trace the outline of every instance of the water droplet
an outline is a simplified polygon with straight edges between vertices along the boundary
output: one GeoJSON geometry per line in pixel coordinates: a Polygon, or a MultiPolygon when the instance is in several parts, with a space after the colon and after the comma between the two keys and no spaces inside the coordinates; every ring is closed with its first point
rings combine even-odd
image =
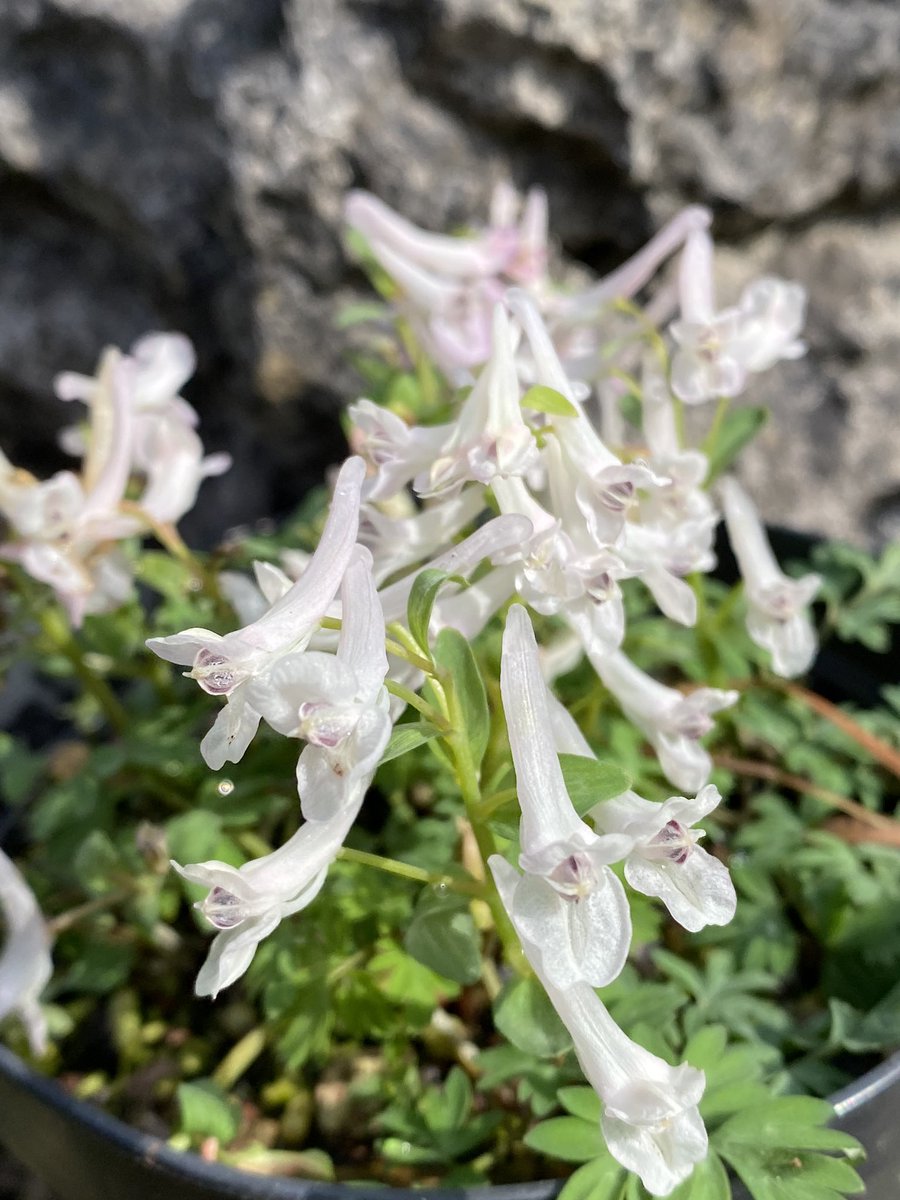
{"type": "Polygon", "coordinates": [[[217,791],[220,796],[229,796],[234,790],[234,783],[228,779],[221,780],[217,786],[217,791]]]}

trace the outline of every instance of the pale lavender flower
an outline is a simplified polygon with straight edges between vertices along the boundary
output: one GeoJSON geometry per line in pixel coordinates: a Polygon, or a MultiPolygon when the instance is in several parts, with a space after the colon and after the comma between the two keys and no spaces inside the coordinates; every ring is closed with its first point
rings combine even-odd
{"type": "Polygon", "coordinates": [[[79,626],[87,612],[106,612],[119,605],[131,591],[130,571],[111,543],[140,531],[142,522],[119,511],[131,470],[133,441],[133,416],[128,398],[133,365],[113,352],[106,355],[98,383],[98,397],[92,409],[92,431],[97,430],[97,437],[91,439],[81,478],[66,470],[42,482],[15,468],[0,454],[0,510],[17,538],[0,547],[0,557],[21,563],[28,574],[52,587],[74,626],[79,626]]]}
{"type": "Polygon", "coordinates": [[[630,914],[622,886],[607,865],[623,858],[632,846],[628,838],[597,836],[576,813],[567,793],[554,742],[553,723],[530,621],[524,608],[515,604],[510,610],[503,639],[501,689],[521,811],[519,864],[526,874],[517,876],[510,903],[517,929],[531,953],[540,959],[542,971],[560,988],[581,981],[598,987],[608,983],[619,974],[627,956],[631,933],[630,914]]]}
{"type": "Polygon", "coordinates": [[[371,557],[366,549],[356,546],[341,585],[342,620],[340,637],[336,655],[315,651],[286,655],[263,675],[249,681],[248,701],[278,733],[308,742],[299,758],[297,777],[303,815],[309,820],[324,820],[340,805],[342,796],[360,780],[371,778],[390,736],[389,696],[383,684],[387,671],[384,619],[371,570],[371,557]]]}
{"type": "Polygon", "coordinates": [[[821,577],[813,572],[795,580],[787,576],[780,569],[769,544],[762,522],[750,498],[734,478],[722,480],[720,487],[729,538],[744,581],[748,606],[747,627],[752,640],[772,655],[772,667],[776,674],[790,678],[808,671],[816,655],[819,642],[808,610],[821,585],[821,577]]]}
{"type": "Polygon", "coordinates": [[[47,1049],[47,1029],[39,998],[52,974],[49,933],[33,893],[12,861],[0,849],[0,904],[6,936],[0,956],[0,1020],[12,1013],[17,1014],[24,1025],[32,1053],[41,1056],[47,1049]]]}
{"type": "Polygon", "coordinates": [[[719,805],[721,797],[716,786],[706,785],[693,799],[676,795],[661,803],[652,802],[631,791],[596,806],[588,814],[599,831],[608,834],[616,833],[632,838],[633,847],[625,861],[625,877],[630,886],[643,894],[660,898],[676,921],[689,931],[695,932],[709,925],[724,925],[732,920],[736,907],[736,895],[727,866],[695,844],[704,832],[691,827],[719,805]]]}
{"type": "Polygon", "coordinates": [[[573,1041],[576,1055],[587,1080],[604,1103],[600,1129],[612,1156],[628,1170],[635,1172],[652,1196],[668,1196],[706,1156],[709,1147],[706,1131],[697,1107],[705,1087],[705,1074],[685,1062],[674,1068],[627,1037],[615,1023],[590,984],[578,981],[561,988],[546,968],[544,951],[553,948],[535,944],[519,916],[518,893],[520,878],[514,868],[497,854],[488,862],[503,903],[520,938],[527,957],[573,1041]]]}
{"type": "Polygon", "coordinates": [[[261,716],[248,701],[246,683],[269,670],[280,657],[305,649],[337,592],[351,558],[358,528],[360,493],[366,467],[360,458],[350,458],[344,463],[337,480],[329,515],[316,551],[301,578],[254,623],[223,636],[199,627],[166,637],[149,639],[147,645],[158,655],[170,662],[192,666],[188,673],[208,694],[226,697],[227,702],[200,748],[208,765],[217,770],[227,761],[239,762],[256,731],[261,716]]]}
{"type": "Polygon", "coordinates": [[[747,286],[736,306],[716,312],[713,279],[713,242],[705,229],[691,232],[681,256],[679,280],[681,319],[669,327],[679,347],[672,359],[671,379],[674,393],[687,404],[701,403],[719,397],[735,397],[745,388],[748,373],[764,370],[781,360],[797,358],[805,352],[805,344],[797,338],[805,317],[805,291],[801,286],[768,276],[747,286]]]}
{"type": "Polygon", "coordinates": [[[675,786],[695,794],[707,783],[712,767],[711,759],[699,739],[715,727],[711,714],[731,706],[739,699],[737,691],[708,688],[699,688],[686,695],[657,681],[634,664],[621,652],[600,656],[590,654],[588,649],[589,656],[603,683],[617,699],[625,714],[645,735],[654,747],[665,775],[675,786]]]}
{"type": "Polygon", "coordinates": [[[280,849],[237,868],[216,860],[184,866],[172,864],[187,881],[211,889],[197,907],[218,932],[195,984],[196,995],[215,997],[248,969],[260,941],[272,933],[281,920],[304,909],[315,899],[357,816],[364,797],[367,781],[358,779],[341,804],[326,821],[306,821],[280,849]]]}

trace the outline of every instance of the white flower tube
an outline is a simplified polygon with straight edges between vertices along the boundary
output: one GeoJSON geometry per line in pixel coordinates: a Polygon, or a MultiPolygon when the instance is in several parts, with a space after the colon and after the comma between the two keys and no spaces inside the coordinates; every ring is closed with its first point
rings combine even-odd
{"type": "Polygon", "coordinates": [[[635,665],[621,652],[604,655],[591,655],[587,646],[589,656],[602,681],[619,702],[626,716],[645,734],[657,753],[664,774],[674,785],[692,793],[698,792],[706,783],[712,768],[711,759],[698,740],[714,727],[711,714],[731,706],[738,700],[738,691],[700,688],[687,695],[658,682],[635,665]]]}
{"type": "Polygon", "coordinates": [[[297,776],[303,816],[309,820],[325,820],[339,807],[348,788],[353,788],[358,780],[371,778],[391,733],[388,695],[383,683],[388,670],[384,620],[371,571],[371,557],[365,548],[356,547],[341,585],[342,627],[336,655],[315,651],[286,655],[264,674],[248,683],[248,701],[278,733],[308,741],[298,761],[297,776]]]}
{"type": "Polygon", "coordinates": [[[787,577],[780,569],[769,544],[762,522],[749,496],[734,478],[727,478],[720,483],[725,520],[729,537],[745,586],[748,605],[747,629],[752,640],[772,655],[772,667],[776,674],[789,678],[803,674],[812,664],[818,648],[817,636],[810,617],[809,606],[821,586],[821,577],[813,572],[795,580],[787,577]]]}
{"type": "Polygon", "coordinates": [[[694,799],[679,796],[671,797],[662,803],[652,802],[630,791],[598,805],[588,813],[600,832],[622,834],[632,839],[633,847],[625,861],[625,877],[630,886],[643,894],[660,898],[676,921],[689,931],[695,932],[709,925],[723,925],[730,922],[736,910],[736,894],[727,866],[695,844],[703,832],[691,827],[720,804],[721,796],[716,786],[706,785],[694,799]]]}
{"type": "Polygon", "coordinates": [[[358,780],[332,816],[323,821],[306,821],[288,841],[274,852],[237,868],[216,860],[185,866],[172,864],[187,881],[210,888],[209,894],[196,906],[218,931],[195,983],[196,995],[216,997],[219,992],[244,974],[252,961],[257,945],[277,927],[281,920],[300,911],[311,903],[323,886],[329,867],[337,856],[361,806],[368,780],[358,780]]]}
{"type": "Polygon", "coordinates": [[[607,865],[623,858],[632,847],[629,838],[597,836],[575,812],[565,786],[554,740],[554,726],[531,624],[525,609],[516,604],[510,609],[504,634],[501,667],[501,689],[521,811],[519,863],[526,875],[516,877],[512,906],[518,931],[554,985],[563,988],[580,981],[597,987],[607,984],[619,974],[627,956],[631,934],[630,914],[623,888],[607,865]]]}
{"type": "Polygon", "coordinates": [[[351,558],[358,530],[360,495],[366,465],[356,456],[345,461],[337,479],[329,515],[318,546],[300,579],[255,622],[222,636],[204,628],[192,628],[167,637],[149,639],[146,645],[164,660],[192,667],[188,673],[207,693],[226,697],[227,703],[200,747],[208,766],[218,770],[226,761],[239,762],[256,731],[261,716],[248,702],[246,682],[270,669],[279,658],[306,647],[336,594],[351,558]]]}
{"type": "Polygon", "coordinates": [[[5,925],[6,937],[0,957],[0,1020],[15,1012],[24,1024],[32,1054],[40,1055],[45,1052],[47,1044],[46,1022],[39,1003],[39,998],[52,974],[52,962],[49,949],[50,940],[48,931],[33,893],[11,860],[0,849],[0,907],[5,925]]]}
{"type": "Polygon", "coordinates": [[[573,1041],[576,1056],[587,1079],[604,1104],[600,1130],[613,1157],[627,1169],[636,1173],[652,1196],[668,1196],[706,1156],[709,1147],[706,1131],[697,1107],[705,1086],[705,1074],[685,1062],[674,1068],[627,1037],[612,1018],[590,985],[577,981],[561,989],[546,969],[545,957],[537,951],[520,919],[518,902],[519,878],[514,868],[497,854],[488,859],[496,885],[530,962],[573,1041]]]}

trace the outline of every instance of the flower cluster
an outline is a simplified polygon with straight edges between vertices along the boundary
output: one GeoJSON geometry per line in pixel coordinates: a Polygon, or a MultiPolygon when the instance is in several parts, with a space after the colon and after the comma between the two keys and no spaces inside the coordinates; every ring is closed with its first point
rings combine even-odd
{"type": "MultiPolygon", "coordinates": [[[[595,993],[619,976],[631,947],[629,888],[659,900],[689,932],[731,921],[737,901],[726,865],[697,844],[704,831],[695,828],[721,801],[702,740],[739,693],[709,686],[683,691],[649,674],[627,654],[623,582],[633,579],[666,618],[687,627],[698,620],[693,575],[712,570],[720,502],[745,585],[749,634],[784,676],[804,672],[817,649],[808,609],[820,581],[782,575],[750,499],[730,477],[714,492],[710,460],[719,418],[702,450],[685,439],[684,406],[739,395],[752,374],[802,353],[803,289],[772,277],[749,285],[733,308],[716,309],[708,212],[694,207],[680,213],[622,268],[580,293],[555,285],[549,276],[546,200],[535,190],[523,205],[503,186],[495,194],[488,226],[460,239],[422,232],[364,192],[349,196],[346,215],[380,266],[399,314],[449,379],[466,387],[448,421],[416,424],[364,397],[349,408],[351,456],[337,473],[327,519],[315,553],[255,565],[255,580],[224,572],[219,580],[242,624],[226,633],[193,627],[147,643],[223,704],[200,749],[212,770],[242,760],[263,721],[279,735],[302,743],[295,768],[301,823],[284,845],[239,867],[218,860],[174,866],[187,881],[207,891],[197,905],[216,933],[195,990],[214,996],[245,973],[261,940],[316,898],[358,815],[397,720],[410,703],[422,709],[454,754],[450,706],[437,711],[448,679],[435,667],[428,690],[418,696],[442,630],[471,640],[507,605],[499,683],[520,810],[519,837],[489,859],[498,929],[507,915],[529,963],[571,1036],[579,1062],[603,1104],[602,1130],[611,1153],[655,1195],[667,1196],[706,1154],[706,1133],[698,1111],[704,1074],[686,1063],[674,1068],[624,1035],[595,993]],[[629,790],[579,816],[567,791],[559,754],[594,755],[548,682],[582,657],[655,753],[662,775],[681,793],[659,802],[629,790]],[[418,630],[407,607],[426,568],[438,582],[418,630]],[[678,279],[639,309],[634,300],[675,253],[678,279]],[[635,444],[626,444],[618,404],[626,390],[640,404],[635,444]],[[540,650],[526,606],[563,632],[540,650]]],[[[193,411],[177,393],[195,366],[189,343],[173,335],[152,335],[124,355],[108,350],[95,379],[63,374],[56,391],[88,406],[88,424],[65,433],[64,448],[84,459],[81,476],[64,471],[42,484],[0,459],[0,507],[14,535],[0,553],[53,587],[74,622],[121,602],[131,583],[120,540],[175,523],[192,504],[202,479],[227,467],[224,456],[204,457],[193,411]],[[133,476],[140,481],[136,500],[124,499],[133,476]]],[[[39,1047],[42,1035],[35,1004],[50,967],[32,947],[42,936],[19,877],[0,859],[0,882],[10,936],[0,967],[0,1013],[18,1008],[39,1047]],[[23,974],[15,962],[27,951],[33,968],[23,974]]]]}
{"type": "Polygon", "coordinates": [[[61,439],[64,450],[83,461],[79,475],[63,469],[44,482],[13,466],[0,451],[0,513],[10,528],[11,538],[0,545],[0,558],[18,563],[34,578],[51,586],[77,628],[88,613],[107,613],[122,604],[131,593],[132,570],[119,542],[157,527],[172,527],[193,507],[202,479],[227,471],[231,460],[225,453],[206,456],[196,430],[197,414],[178,392],[196,368],[191,342],[179,334],[159,333],[141,338],[126,356],[112,347],[103,352],[95,378],[64,372],[54,381],[59,399],[83,401],[88,410],[88,424],[65,429],[61,439]],[[135,476],[142,481],[135,501],[128,501],[126,490],[135,476]]]}

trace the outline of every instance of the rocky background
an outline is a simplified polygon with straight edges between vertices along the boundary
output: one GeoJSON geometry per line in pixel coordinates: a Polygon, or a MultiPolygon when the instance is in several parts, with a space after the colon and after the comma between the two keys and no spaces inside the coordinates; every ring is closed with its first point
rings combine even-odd
{"type": "Polygon", "coordinates": [[[51,376],[62,367],[89,370],[105,342],[126,345],[147,329],[181,328],[197,343],[202,369],[187,394],[202,412],[205,441],[237,458],[232,475],[207,484],[195,535],[212,536],[224,526],[286,509],[343,449],[335,413],[358,389],[332,325],[335,305],[363,286],[341,249],[340,202],[349,185],[368,187],[429,228],[444,228],[482,214],[492,182],[507,174],[521,188],[540,181],[550,192],[553,225],[564,252],[600,270],[618,263],[683,203],[702,200],[715,210],[724,301],[761,268],[799,279],[810,289],[809,356],[761,378],[752,399],[772,404],[776,418],[744,470],[769,519],[864,541],[900,532],[900,209],[900,8],[895,0],[331,0],[4,0],[0,15],[0,440],[11,456],[36,469],[56,467],[51,435],[66,415],[50,391],[51,376]]]}

